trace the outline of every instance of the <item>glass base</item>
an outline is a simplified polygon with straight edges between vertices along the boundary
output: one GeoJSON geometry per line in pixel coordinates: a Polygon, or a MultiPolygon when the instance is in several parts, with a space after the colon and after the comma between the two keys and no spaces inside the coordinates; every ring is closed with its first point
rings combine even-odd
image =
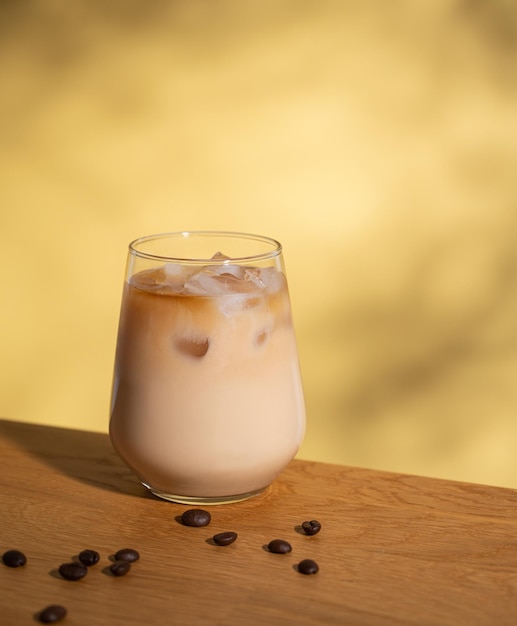
{"type": "Polygon", "coordinates": [[[208,506],[240,502],[254,497],[264,492],[267,487],[264,487],[254,491],[246,493],[227,496],[201,497],[202,496],[191,496],[172,494],[156,490],[144,483],[141,483],[154,495],[162,499],[172,502],[188,505],[201,505],[208,506]]]}

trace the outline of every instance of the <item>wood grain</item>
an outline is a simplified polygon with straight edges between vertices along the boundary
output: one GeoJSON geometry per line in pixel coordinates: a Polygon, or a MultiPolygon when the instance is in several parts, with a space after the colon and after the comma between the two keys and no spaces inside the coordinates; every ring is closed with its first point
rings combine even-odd
{"type": "Polygon", "coordinates": [[[499,626],[517,623],[517,491],[499,488],[295,460],[265,494],[247,502],[211,508],[212,522],[207,528],[184,528],[177,519],[185,507],[156,499],[147,493],[118,459],[104,434],[17,423],[0,420],[0,552],[16,547],[27,555],[27,566],[15,569],[0,565],[0,623],[11,626],[34,623],[38,611],[55,602],[68,607],[67,625],[181,624],[230,626],[261,625],[341,625],[368,626],[398,625],[499,626]],[[61,580],[56,569],[86,547],[100,551],[101,561],[79,582],[61,580]],[[115,578],[105,573],[111,557],[121,547],[135,547],[142,556],[126,577],[115,578]],[[273,538],[284,538],[294,546],[288,555],[270,554],[264,547],[273,538]],[[223,548],[212,544],[213,533],[234,530],[240,535],[235,543],[223,548]],[[295,567],[302,558],[316,559],[321,569],[317,575],[303,576],[295,567]],[[322,531],[311,538],[301,533],[299,527],[305,519],[319,519],[322,531]]]}

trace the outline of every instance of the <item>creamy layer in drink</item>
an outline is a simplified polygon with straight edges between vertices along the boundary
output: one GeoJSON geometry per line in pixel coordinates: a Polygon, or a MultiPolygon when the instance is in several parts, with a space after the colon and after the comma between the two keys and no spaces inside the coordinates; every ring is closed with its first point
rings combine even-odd
{"type": "Polygon", "coordinates": [[[245,267],[233,264],[217,254],[218,263],[199,267],[170,264],[138,272],[125,283],[118,338],[110,426],[111,439],[116,450],[142,481],[157,493],[213,498],[254,492],[268,486],[295,455],[303,437],[305,418],[297,352],[286,280],[282,272],[273,267],[245,267]]]}

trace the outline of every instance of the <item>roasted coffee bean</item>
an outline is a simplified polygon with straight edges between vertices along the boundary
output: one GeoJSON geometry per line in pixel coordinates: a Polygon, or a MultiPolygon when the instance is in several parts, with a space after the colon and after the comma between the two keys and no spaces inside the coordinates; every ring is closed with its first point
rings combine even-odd
{"type": "Polygon", "coordinates": [[[268,544],[268,548],[271,552],[279,554],[285,554],[292,551],[292,546],[287,541],[280,539],[275,539],[268,544]]]}
{"type": "Polygon", "coordinates": [[[121,560],[115,562],[111,565],[109,569],[114,576],[118,577],[126,575],[131,569],[131,563],[126,560],[121,560]]]}
{"type": "Polygon", "coordinates": [[[302,523],[302,527],[306,535],[314,535],[318,533],[321,529],[321,523],[316,520],[313,520],[309,521],[305,521],[302,523]]]}
{"type": "Polygon", "coordinates": [[[12,549],[5,552],[2,556],[2,560],[5,565],[9,567],[15,568],[26,564],[26,557],[21,551],[12,549]]]}
{"type": "Polygon", "coordinates": [[[39,617],[39,621],[43,623],[54,623],[59,621],[65,617],[67,613],[67,609],[63,606],[59,605],[50,605],[40,612],[39,617]]]}
{"type": "Polygon", "coordinates": [[[114,556],[116,561],[123,561],[134,562],[140,560],[140,554],[136,550],[128,548],[120,550],[116,552],[114,556]]]}
{"type": "Polygon", "coordinates": [[[80,552],[78,556],[79,561],[84,565],[88,567],[92,566],[98,563],[100,556],[98,552],[94,550],[87,549],[80,552]]]}
{"type": "Polygon", "coordinates": [[[88,573],[88,568],[84,564],[76,562],[72,562],[68,563],[65,563],[60,566],[58,570],[60,575],[66,580],[75,581],[82,579],[88,573]]]}
{"type": "Polygon", "coordinates": [[[314,561],[310,559],[303,559],[298,565],[298,569],[300,573],[308,575],[312,574],[316,574],[319,570],[318,564],[314,561]]]}
{"type": "Polygon", "coordinates": [[[205,510],[201,509],[189,509],[182,514],[181,519],[183,525],[197,527],[203,527],[208,525],[211,520],[211,516],[209,512],[205,510]]]}
{"type": "Polygon", "coordinates": [[[228,531],[229,532],[224,532],[213,535],[213,540],[217,545],[221,546],[225,546],[229,545],[235,541],[238,536],[236,532],[228,531]]]}

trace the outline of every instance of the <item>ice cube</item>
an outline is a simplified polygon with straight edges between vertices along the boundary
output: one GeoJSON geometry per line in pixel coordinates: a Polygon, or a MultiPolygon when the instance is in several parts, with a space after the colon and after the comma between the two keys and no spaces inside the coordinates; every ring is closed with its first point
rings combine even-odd
{"type": "Polygon", "coordinates": [[[263,279],[267,277],[260,268],[249,267],[251,268],[246,268],[244,275],[245,280],[254,284],[257,288],[262,289],[268,284],[263,279]]]}
{"type": "Polygon", "coordinates": [[[209,259],[212,261],[222,261],[231,260],[229,259],[231,258],[218,251],[209,259]]]}
{"type": "Polygon", "coordinates": [[[257,335],[255,340],[257,345],[260,346],[264,344],[269,337],[271,333],[271,329],[267,328],[265,329],[264,329],[257,335]]]}
{"type": "Polygon", "coordinates": [[[277,271],[274,267],[259,268],[257,267],[248,267],[246,269],[244,279],[252,283],[260,289],[264,289],[268,287],[272,281],[274,276],[279,273],[277,271]]]}
{"type": "Polygon", "coordinates": [[[165,264],[164,268],[165,274],[168,277],[175,278],[183,276],[184,271],[182,266],[176,263],[170,263],[170,262],[165,264]]]}
{"type": "Polygon", "coordinates": [[[235,312],[239,310],[243,310],[247,308],[247,303],[249,299],[249,295],[244,293],[230,293],[219,299],[218,304],[219,309],[226,317],[230,317],[235,314],[235,312]]]}
{"type": "Polygon", "coordinates": [[[234,264],[226,263],[219,266],[211,267],[211,272],[216,275],[228,275],[241,280],[245,279],[245,268],[234,264]]]}
{"type": "Polygon", "coordinates": [[[163,269],[163,278],[164,284],[174,292],[181,292],[188,274],[185,268],[178,264],[174,263],[166,263],[163,269]]]}
{"type": "Polygon", "coordinates": [[[188,295],[199,295],[204,296],[208,295],[205,285],[204,286],[201,271],[191,275],[185,282],[183,288],[183,292],[188,295]]]}
{"type": "Polygon", "coordinates": [[[286,288],[286,281],[285,277],[283,273],[272,268],[264,268],[267,270],[273,270],[265,274],[262,275],[262,279],[265,283],[268,292],[272,293],[286,288]]]}
{"type": "Polygon", "coordinates": [[[238,287],[239,281],[232,274],[214,274],[208,271],[201,271],[188,279],[185,284],[185,289],[187,293],[194,295],[219,296],[239,291],[238,287]]]}
{"type": "Polygon", "coordinates": [[[179,337],[174,342],[175,349],[184,355],[189,357],[202,358],[208,351],[210,342],[207,337],[179,337]]]}
{"type": "Polygon", "coordinates": [[[136,287],[145,291],[161,293],[166,293],[177,290],[177,285],[172,283],[172,280],[167,277],[164,268],[160,268],[156,269],[151,269],[143,270],[135,274],[131,279],[131,283],[136,287]]]}
{"type": "Polygon", "coordinates": [[[250,267],[245,269],[244,274],[244,280],[250,282],[260,289],[264,288],[264,285],[259,268],[254,268],[250,267]]]}
{"type": "Polygon", "coordinates": [[[231,262],[230,258],[218,252],[211,259],[219,262],[216,264],[203,266],[187,275],[180,275],[175,267],[171,267],[169,271],[172,280],[184,280],[183,292],[188,295],[211,296],[219,296],[229,294],[248,294],[267,289],[279,272],[273,267],[262,268],[247,266],[241,266],[231,262]]]}

